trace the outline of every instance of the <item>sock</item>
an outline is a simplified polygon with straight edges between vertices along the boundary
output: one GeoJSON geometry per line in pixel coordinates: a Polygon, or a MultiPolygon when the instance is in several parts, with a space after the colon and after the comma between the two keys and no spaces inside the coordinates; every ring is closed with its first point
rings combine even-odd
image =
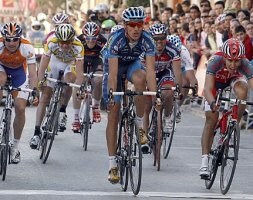
{"type": "Polygon", "coordinates": [[[202,162],[201,166],[203,167],[207,167],[208,165],[208,154],[205,154],[201,156],[202,160],[202,162]]]}
{"type": "Polygon", "coordinates": [[[136,120],[135,118],[136,123],[139,128],[143,128],[143,117],[140,117],[136,116],[136,120]]]}
{"type": "Polygon", "coordinates": [[[113,168],[117,167],[117,165],[116,161],[115,156],[109,156],[109,171],[112,167],[113,168]]]}
{"type": "Polygon", "coordinates": [[[13,147],[14,149],[18,149],[18,145],[20,141],[19,139],[15,139],[14,137],[13,142],[13,147]]]}

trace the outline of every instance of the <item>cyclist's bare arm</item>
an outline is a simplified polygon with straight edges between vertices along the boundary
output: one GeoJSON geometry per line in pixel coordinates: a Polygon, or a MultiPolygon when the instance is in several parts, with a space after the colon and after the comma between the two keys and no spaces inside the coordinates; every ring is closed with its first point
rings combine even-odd
{"type": "Polygon", "coordinates": [[[29,79],[30,83],[30,88],[32,88],[32,89],[37,87],[38,80],[36,68],[36,64],[34,63],[30,64],[28,64],[29,79]]]}
{"type": "Polygon", "coordinates": [[[172,60],[172,65],[173,71],[175,75],[175,83],[179,85],[180,89],[182,85],[182,75],[181,64],[181,60],[174,60],[173,62],[172,60]]]}
{"type": "Polygon", "coordinates": [[[108,88],[110,88],[113,90],[111,91],[116,91],[117,83],[118,66],[118,58],[109,58],[108,62],[109,64],[109,71],[108,84],[108,88]]]}
{"type": "Polygon", "coordinates": [[[156,91],[157,89],[156,79],[155,66],[155,57],[153,56],[146,56],[146,77],[148,89],[151,91],[156,91]]]}
{"type": "Polygon", "coordinates": [[[76,84],[81,85],[84,79],[83,74],[83,64],[84,60],[82,59],[77,59],[76,62],[76,82],[75,82],[76,84]]]}
{"type": "Polygon", "coordinates": [[[41,59],[38,75],[38,81],[42,81],[44,78],[45,72],[48,66],[50,60],[50,56],[48,56],[44,54],[43,54],[41,59]]]}
{"type": "Polygon", "coordinates": [[[204,90],[204,94],[205,98],[210,105],[214,100],[215,102],[215,98],[213,94],[212,93],[213,89],[214,91],[215,83],[215,76],[208,74],[206,74],[205,81],[204,90]]]}

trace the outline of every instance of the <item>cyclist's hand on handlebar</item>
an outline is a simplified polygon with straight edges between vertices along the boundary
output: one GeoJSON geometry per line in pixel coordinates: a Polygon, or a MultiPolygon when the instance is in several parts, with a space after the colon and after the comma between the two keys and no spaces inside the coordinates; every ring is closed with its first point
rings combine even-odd
{"type": "Polygon", "coordinates": [[[162,103],[161,98],[157,98],[154,100],[154,104],[157,111],[160,111],[162,106],[162,103]]]}
{"type": "Polygon", "coordinates": [[[111,112],[110,111],[113,107],[115,105],[115,101],[112,93],[113,91],[111,88],[109,91],[109,95],[107,107],[107,112],[111,112]]]}
{"type": "Polygon", "coordinates": [[[36,106],[37,106],[39,102],[39,97],[38,99],[39,95],[39,90],[37,88],[33,88],[33,92],[32,92],[30,97],[29,100],[30,104],[36,106]]]}
{"type": "Polygon", "coordinates": [[[212,101],[210,105],[210,108],[212,112],[218,112],[219,110],[220,105],[215,103],[217,102],[216,101],[212,101]]]}

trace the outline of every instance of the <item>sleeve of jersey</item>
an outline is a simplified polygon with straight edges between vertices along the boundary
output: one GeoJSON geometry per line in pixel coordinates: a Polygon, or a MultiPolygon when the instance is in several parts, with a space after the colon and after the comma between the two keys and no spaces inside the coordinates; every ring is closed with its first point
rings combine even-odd
{"type": "Polygon", "coordinates": [[[172,44],[168,42],[166,44],[166,51],[168,55],[172,58],[172,61],[177,61],[181,59],[180,53],[176,47],[172,44]]]}
{"type": "Polygon", "coordinates": [[[246,76],[247,79],[249,79],[253,78],[253,66],[251,62],[247,59],[242,59],[242,63],[240,68],[239,69],[240,73],[241,73],[246,76]]]}
{"type": "Polygon", "coordinates": [[[219,69],[223,67],[223,58],[222,56],[214,55],[208,60],[206,74],[212,75],[215,76],[216,74],[219,70],[219,69]]]}
{"type": "Polygon", "coordinates": [[[156,46],[153,39],[152,39],[151,35],[145,32],[143,34],[143,43],[145,50],[145,55],[148,56],[155,56],[156,50],[156,46]]]}
{"type": "Polygon", "coordinates": [[[186,67],[193,66],[193,63],[189,52],[187,48],[182,48],[181,53],[181,62],[183,67],[186,67]]]}
{"type": "Polygon", "coordinates": [[[53,43],[49,41],[44,45],[44,53],[45,55],[50,57],[52,53],[51,50],[55,44],[56,43],[53,43]]]}
{"type": "Polygon", "coordinates": [[[112,36],[111,34],[111,38],[110,36],[107,42],[108,54],[109,59],[110,58],[118,58],[119,56],[119,50],[121,46],[123,41],[121,40],[124,38],[119,36],[121,35],[117,34],[113,34],[112,36]]]}
{"type": "Polygon", "coordinates": [[[27,64],[32,64],[36,63],[35,54],[35,52],[33,46],[30,44],[24,44],[24,46],[26,50],[26,52],[25,50],[27,64]]]}

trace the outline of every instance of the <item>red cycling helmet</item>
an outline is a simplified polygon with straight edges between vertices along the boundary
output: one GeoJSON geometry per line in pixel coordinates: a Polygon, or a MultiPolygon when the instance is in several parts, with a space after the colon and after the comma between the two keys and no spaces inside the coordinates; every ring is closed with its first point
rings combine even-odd
{"type": "Polygon", "coordinates": [[[245,58],[245,48],[243,43],[237,39],[233,38],[230,38],[223,43],[222,47],[222,51],[224,55],[224,57],[233,60],[238,60],[242,58],[245,58]]]}

